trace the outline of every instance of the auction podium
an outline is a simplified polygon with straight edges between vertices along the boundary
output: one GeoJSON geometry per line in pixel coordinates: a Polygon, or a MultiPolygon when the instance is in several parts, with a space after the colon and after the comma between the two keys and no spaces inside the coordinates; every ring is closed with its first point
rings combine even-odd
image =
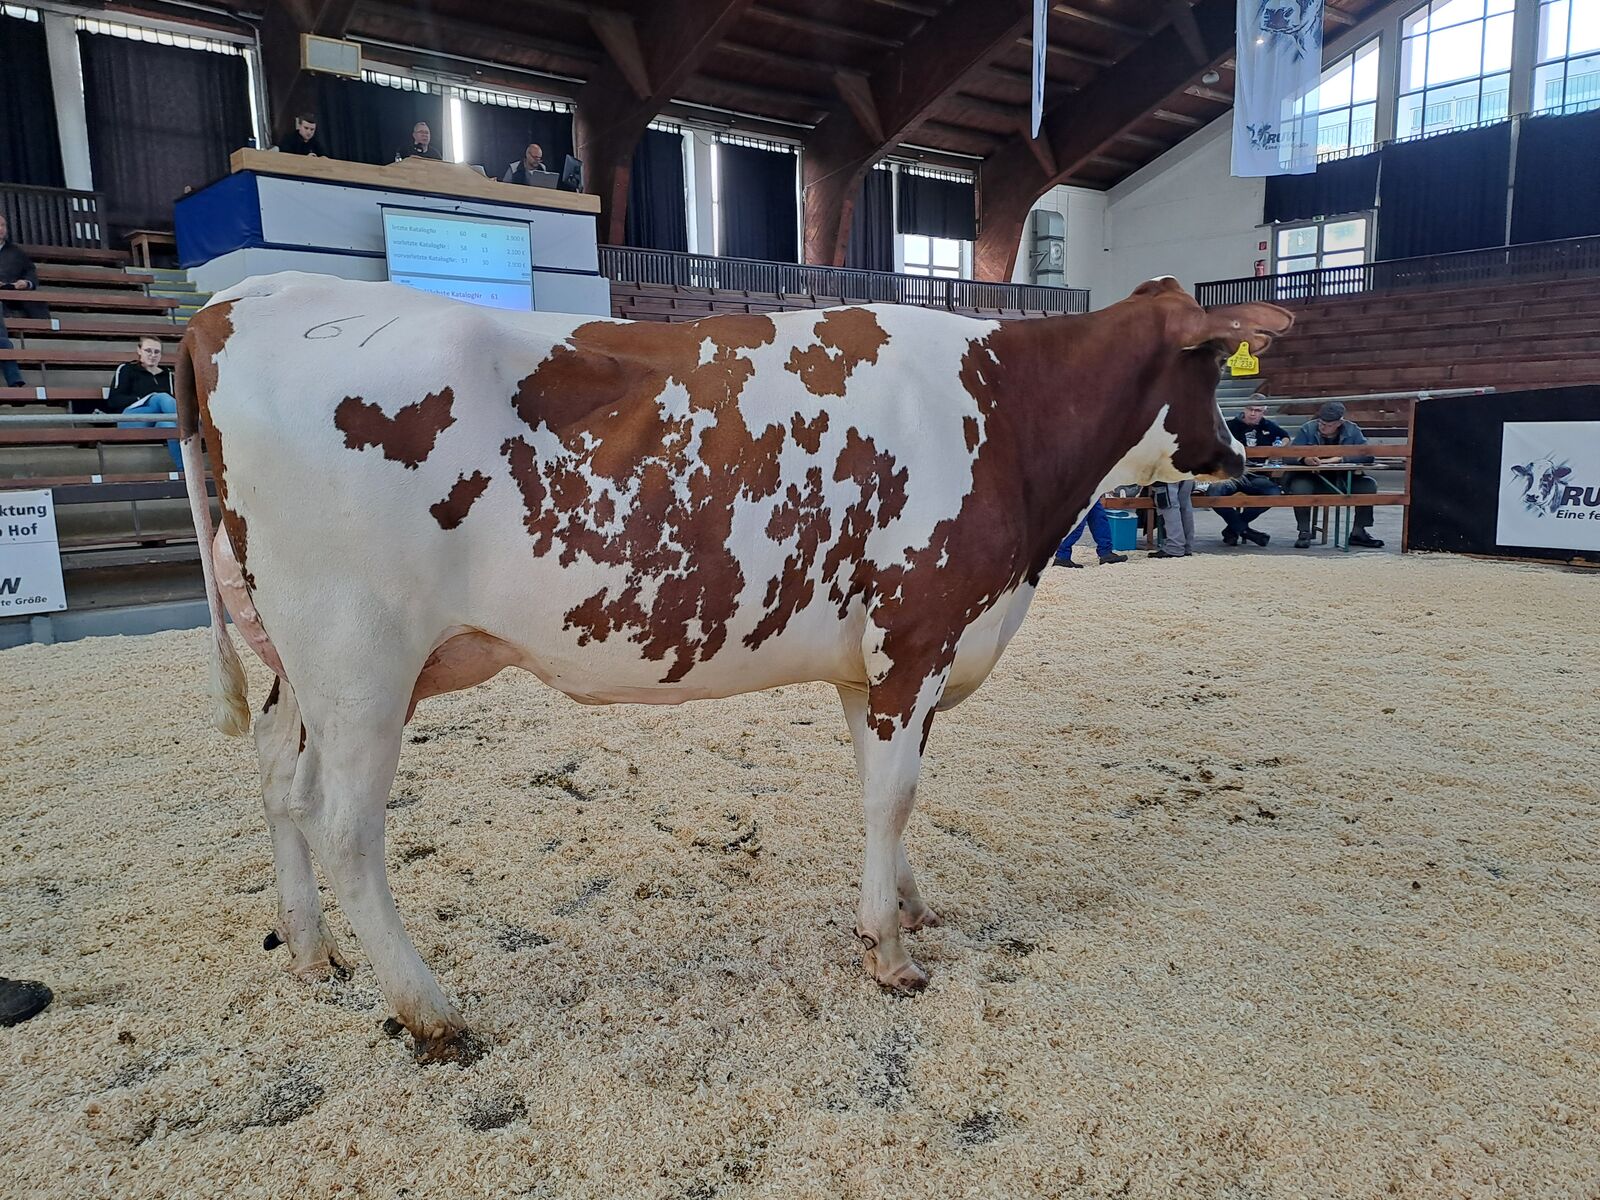
{"type": "Polygon", "coordinates": [[[287,270],[307,271],[363,280],[387,279],[382,208],[388,206],[526,222],[530,232],[535,310],[610,316],[609,281],[599,273],[596,228],[599,200],[596,196],[497,182],[464,165],[417,158],[380,166],[242,148],[231,156],[231,174],[176,201],[175,220],[179,259],[200,291],[216,292],[252,276],[287,270]]]}

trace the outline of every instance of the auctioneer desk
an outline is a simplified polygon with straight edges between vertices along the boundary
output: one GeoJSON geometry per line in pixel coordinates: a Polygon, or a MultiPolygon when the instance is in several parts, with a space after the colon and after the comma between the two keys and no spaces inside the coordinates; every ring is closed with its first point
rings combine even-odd
{"type": "Polygon", "coordinates": [[[382,204],[527,222],[530,229],[535,310],[610,316],[609,282],[599,274],[596,235],[597,196],[493,181],[468,166],[417,158],[380,166],[245,148],[231,155],[231,174],[176,202],[175,220],[179,259],[200,291],[219,291],[250,276],[297,269],[363,280],[386,279],[382,204]]]}

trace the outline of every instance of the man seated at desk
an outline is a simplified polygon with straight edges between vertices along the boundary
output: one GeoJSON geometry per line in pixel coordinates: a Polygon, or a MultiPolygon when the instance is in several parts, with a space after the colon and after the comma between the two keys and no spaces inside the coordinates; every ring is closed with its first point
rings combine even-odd
{"type": "MultiPolygon", "coordinates": [[[[1302,425],[1293,438],[1292,445],[1306,447],[1346,447],[1368,444],[1365,435],[1356,424],[1345,419],[1346,407],[1341,403],[1332,401],[1321,405],[1317,418],[1302,425]]],[[[1318,493],[1375,494],[1378,489],[1375,481],[1363,473],[1341,470],[1326,474],[1312,471],[1291,473],[1286,482],[1286,492],[1299,495],[1318,493]]],[[[1370,535],[1369,530],[1373,520],[1372,506],[1356,507],[1349,545],[1379,549],[1385,542],[1370,535]]],[[[1300,460],[1304,465],[1313,467],[1336,464],[1372,464],[1375,460],[1371,454],[1335,454],[1313,453],[1300,460]]],[[[1312,507],[1295,507],[1298,532],[1295,548],[1305,549],[1311,546],[1312,507]]]]}
{"type": "Polygon", "coordinates": [[[327,151],[316,137],[318,119],[315,113],[303,112],[295,117],[294,130],[279,147],[281,152],[316,157],[328,157],[327,151]]]}
{"type": "Polygon", "coordinates": [[[501,181],[507,183],[540,186],[553,186],[555,181],[547,177],[552,174],[544,162],[541,145],[531,142],[526,148],[523,158],[508,165],[501,181]]]}
{"type": "Polygon", "coordinates": [[[398,162],[409,157],[420,157],[442,162],[442,156],[437,150],[431,147],[431,130],[427,122],[418,120],[412,129],[412,143],[397,150],[394,161],[398,162]]]}

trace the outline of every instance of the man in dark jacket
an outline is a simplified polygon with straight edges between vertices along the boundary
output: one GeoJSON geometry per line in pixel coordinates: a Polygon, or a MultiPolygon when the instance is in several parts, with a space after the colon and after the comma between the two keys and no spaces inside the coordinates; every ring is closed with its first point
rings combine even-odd
{"type": "Polygon", "coordinates": [[[431,129],[425,121],[417,121],[413,127],[411,144],[403,146],[396,151],[395,159],[396,163],[408,157],[418,157],[441,160],[441,154],[431,146],[431,129]]]}
{"type": "MultiPolygon", "coordinates": [[[[1227,422],[1228,429],[1239,442],[1247,447],[1284,445],[1290,441],[1289,433],[1266,417],[1266,396],[1258,392],[1250,397],[1239,414],[1227,422]]],[[[1271,535],[1251,528],[1251,522],[1267,510],[1263,508],[1238,509],[1216,508],[1216,512],[1225,524],[1223,542],[1233,547],[1243,541],[1266,547],[1271,535]]],[[[1252,496],[1280,495],[1282,490],[1270,475],[1248,471],[1241,478],[1211,485],[1207,494],[1214,496],[1241,494],[1252,496]]]]}
{"type": "Polygon", "coordinates": [[[36,268],[26,253],[10,239],[6,218],[0,214],[0,289],[5,290],[4,307],[19,309],[25,317],[48,318],[49,312],[47,304],[11,298],[13,294],[36,290],[38,286],[36,268]]]}
{"type": "Polygon", "coordinates": [[[293,130],[279,147],[281,152],[315,157],[327,157],[327,152],[316,136],[317,128],[317,117],[315,113],[305,112],[296,116],[293,130]]]}
{"type": "MultiPolygon", "coordinates": [[[[1317,418],[1302,425],[1293,438],[1292,445],[1310,447],[1344,447],[1366,445],[1368,441],[1359,427],[1345,418],[1346,406],[1336,401],[1323,404],[1317,418]]],[[[1377,492],[1377,483],[1366,474],[1339,472],[1333,479],[1318,472],[1299,472],[1289,479],[1287,490],[1291,494],[1335,493],[1372,494],[1377,492]],[[1348,477],[1349,488],[1340,486],[1340,477],[1348,477]]],[[[1379,549],[1385,543],[1368,532],[1373,519],[1372,507],[1356,507],[1349,545],[1379,549]]],[[[1319,466],[1337,463],[1370,464],[1376,460],[1371,454],[1331,454],[1317,452],[1300,459],[1307,466],[1319,466]]],[[[1311,546],[1312,507],[1295,507],[1298,532],[1295,548],[1304,549],[1311,546]]]]}

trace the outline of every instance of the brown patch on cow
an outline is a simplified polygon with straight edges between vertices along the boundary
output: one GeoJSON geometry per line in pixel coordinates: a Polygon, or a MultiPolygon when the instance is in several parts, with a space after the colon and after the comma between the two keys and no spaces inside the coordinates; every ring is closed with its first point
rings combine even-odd
{"type": "Polygon", "coordinates": [[[794,348],[785,367],[796,375],[813,395],[843,396],[846,382],[860,365],[877,363],[879,350],[890,341],[873,312],[859,308],[828,309],[815,328],[817,343],[803,350],[794,348]]]}
{"type": "Polygon", "coordinates": [[[490,477],[481,472],[475,470],[470,477],[464,474],[459,476],[446,498],[432,505],[429,510],[442,530],[451,530],[460,526],[476,501],[485,491],[490,482],[490,477]]]}
{"type": "Polygon", "coordinates": [[[598,591],[564,613],[567,627],[578,631],[580,644],[626,634],[649,660],[669,663],[662,681],[675,682],[722,647],[745,580],[729,545],[735,500],[763,501],[779,493],[783,424],[750,430],[737,403],[755,368],[743,352],[770,344],[777,334],[772,319],[759,315],[733,315],[680,324],[596,322],[579,327],[517,386],[510,403],[535,436],[509,438],[501,448],[521,493],[534,554],[545,554],[559,541],[563,566],[585,556],[600,564],[628,568],[625,583],[598,591]],[[648,609],[641,602],[647,579],[656,582],[648,609]]]}
{"type": "MultiPolygon", "coordinates": [[[[232,314],[235,302],[229,301],[207,306],[190,319],[186,328],[182,357],[187,359],[198,413],[196,427],[202,434],[212,476],[215,481],[221,520],[247,589],[254,591],[256,581],[248,564],[248,525],[229,503],[229,483],[222,438],[211,418],[209,404],[218,382],[219,368],[217,358],[234,332],[232,314]]],[[[178,408],[187,409],[187,397],[180,394],[178,408]]],[[[185,417],[179,424],[188,424],[185,417]]]]}
{"type": "Polygon", "coordinates": [[[979,426],[977,420],[971,416],[963,417],[963,429],[965,442],[969,452],[976,450],[979,442],[979,426]]]}
{"type": "Polygon", "coordinates": [[[448,385],[438,392],[429,394],[422,400],[402,407],[390,418],[380,407],[353,396],[346,396],[335,409],[334,424],[345,436],[346,448],[358,451],[374,446],[380,447],[386,459],[399,462],[408,469],[417,469],[433,451],[438,435],[454,423],[453,407],[454,393],[448,385]]]}
{"type": "Polygon", "coordinates": [[[272,684],[262,709],[262,716],[266,715],[277,703],[279,699],[281,680],[275,675],[272,684]]]}
{"type": "Polygon", "coordinates": [[[823,410],[808,422],[797,412],[791,419],[791,435],[798,446],[809,454],[819,453],[822,438],[829,426],[829,414],[823,410]]]}
{"type": "Polygon", "coordinates": [[[774,542],[796,541],[780,571],[769,580],[763,599],[764,614],[743,642],[747,647],[755,648],[784,629],[792,616],[810,603],[815,593],[816,581],[813,570],[820,548],[832,536],[833,524],[825,501],[823,472],[819,466],[807,469],[804,490],[792,483],[787,487],[782,503],[772,511],[765,533],[774,542]]]}
{"type": "Polygon", "coordinates": [[[301,723],[299,731],[298,753],[304,753],[307,742],[307,733],[305,725],[301,723]]]}

